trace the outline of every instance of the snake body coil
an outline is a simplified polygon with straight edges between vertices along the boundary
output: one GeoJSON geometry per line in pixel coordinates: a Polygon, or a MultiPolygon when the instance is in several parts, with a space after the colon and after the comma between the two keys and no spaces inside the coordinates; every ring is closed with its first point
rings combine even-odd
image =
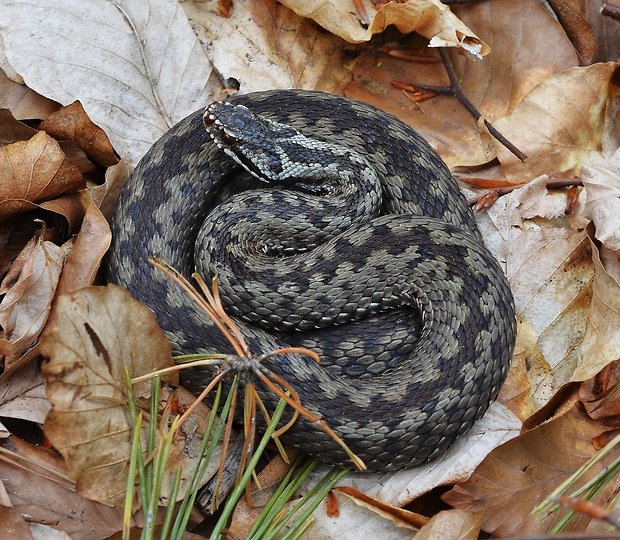
{"type": "MultiPolygon", "coordinates": [[[[222,103],[208,108],[205,117],[211,138],[198,111],[172,128],[143,158],[121,196],[113,220],[113,241],[108,269],[110,280],[128,288],[135,297],[152,308],[176,352],[230,352],[230,345],[211,322],[176,285],[146,261],[158,255],[188,277],[196,267],[207,278],[216,273],[227,311],[234,316],[253,353],[265,353],[287,345],[308,346],[320,352],[321,364],[295,354],[268,360],[268,367],[296,388],[305,407],[322,417],[374,471],[411,466],[439,456],[482,415],[497,394],[508,369],[515,338],[515,317],[511,293],[498,263],[485,248],[471,212],[444,163],[420,136],[398,119],[356,101],[315,92],[273,91],[234,97],[229,103],[248,107],[243,110],[222,103]],[[237,161],[269,184],[242,173],[237,161]]],[[[344,452],[315,425],[300,420],[286,437],[295,445],[329,463],[344,463],[344,452]]],[[[182,382],[196,392],[210,380],[210,372],[194,369],[182,382]]],[[[273,407],[277,399],[266,392],[260,395],[273,407]]]]}

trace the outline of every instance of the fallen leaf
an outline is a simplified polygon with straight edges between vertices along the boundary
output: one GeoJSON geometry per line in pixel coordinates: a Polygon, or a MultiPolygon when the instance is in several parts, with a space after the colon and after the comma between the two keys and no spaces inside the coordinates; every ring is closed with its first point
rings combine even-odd
{"type": "Polygon", "coordinates": [[[456,442],[442,458],[414,468],[390,473],[348,474],[341,480],[339,485],[348,485],[390,505],[404,507],[415,499],[439,486],[449,485],[468,479],[475,469],[493,449],[505,443],[519,434],[521,423],[513,413],[499,402],[494,402],[480,420],[476,422],[470,431],[460,438],[456,442]]]}
{"type": "Polygon", "coordinates": [[[549,4],[558,18],[579,55],[581,65],[588,65],[592,63],[596,47],[594,34],[590,25],[581,12],[582,3],[578,0],[549,0],[549,4]]]}
{"type": "Polygon", "coordinates": [[[25,420],[39,424],[43,424],[52,406],[45,396],[44,382],[36,362],[32,362],[19,370],[12,373],[6,378],[3,374],[0,386],[0,417],[5,417],[25,420]]]}
{"type": "Polygon", "coordinates": [[[34,203],[38,203],[70,191],[74,191],[84,186],[82,176],[77,168],[67,160],[58,143],[52,138],[43,132],[37,132],[30,140],[17,142],[0,147],[0,211],[0,219],[35,208],[34,203]]]}
{"type": "Polygon", "coordinates": [[[90,118],[110,136],[113,146],[122,157],[135,164],[156,140],[178,121],[210,101],[217,83],[210,81],[211,66],[203,49],[176,0],[101,2],[97,0],[35,0],[28,4],[15,0],[4,2],[0,23],[0,31],[8,62],[33,90],[62,104],[67,104],[79,99],[90,118]],[[175,37],[168,40],[161,40],[162,35],[175,37]]]}
{"type": "Polygon", "coordinates": [[[607,272],[601,262],[598,249],[594,243],[590,240],[594,270],[594,281],[592,287],[592,302],[582,346],[582,359],[572,375],[571,380],[576,381],[582,381],[593,377],[606,366],[620,357],[620,307],[620,284],[611,276],[607,272]]]}
{"type": "MultiPolygon", "coordinates": [[[[456,508],[482,513],[482,529],[488,533],[501,537],[540,534],[546,533],[550,527],[560,519],[561,514],[555,513],[538,520],[530,514],[532,508],[588,460],[596,452],[591,440],[607,429],[604,425],[592,421],[575,405],[566,413],[510,441],[492,452],[476,470],[468,481],[456,486],[442,497],[444,501],[456,508]]],[[[571,524],[570,531],[583,531],[590,520],[586,517],[581,517],[571,524]]],[[[584,483],[604,467],[606,463],[598,463],[583,478],[584,483]]],[[[608,493],[608,485],[599,496],[604,499],[608,493]]]]}
{"type": "Polygon", "coordinates": [[[0,459],[0,474],[13,508],[22,515],[28,516],[28,523],[53,524],[55,528],[66,533],[74,540],[82,539],[94,540],[107,538],[122,528],[122,509],[114,509],[92,501],[87,500],[75,493],[71,483],[66,477],[62,459],[54,452],[39,446],[35,446],[13,436],[2,443],[2,459],[0,459]]]}
{"type": "Polygon", "coordinates": [[[455,509],[453,510],[444,510],[433,516],[431,520],[418,531],[415,536],[415,540],[433,540],[437,539],[454,540],[477,540],[480,535],[480,531],[482,514],[455,509]]]}
{"type": "Polygon", "coordinates": [[[350,80],[350,72],[346,67],[346,43],[334,35],[325,32],[310,20],[300,16],[272,0],[237,0],[230,17],[215,17],[209,4],[197,2],[185,2],[181,4],[188,17],[203,40],[212,44],[211,60],[215,68],[229,81],[237,81],[241,93],[278,88],[303,88],[337,92],[350,80]]]}
{"type": "Polygon", "coordinates": [[[430,40],[430,47],[460,47],[475,56],[481,57],[489,53],[489,47],[452,13],[448,7],[437,0],[420,0],[402,3],[392,2],[382,5],[376,11],[369,2],[365,2],[371,19],[366,25],[348,4],[337,0],[278,0],[301,16],[309,17],[329,31],[352,43],[359,43],[370,40],[374,34],[382,32],[390,25],[395,25],[402,34],[416,32],[430,40]]]}
{"type": "Polygon", "coordinates": [[[484,214],[479,215],[478,223],[486,244],[505,269],[514,295],[518,325],[517,341],[510,372],[499,397],[523,421],[543,406],[563,385],[572,380],[575,370],[586,361],[583,356],[583,340],[591,310],[594,273],[589,239],[585,231],[588,220],[582,217],[564,217],[566,201],[564,195],[558,192],[550,193],[546,187],[547,177],[542,177],[502,197],[484,214]]]}
{"type": "MultiPolygon", "coordinates": [[[[572,46],[556,19],[535,0],[495,0],[450,6],[454,13],[470,27],[484,29],[484,37],[493,50],[484,60],[475,62],[455,51],[450,51],[449,55],[463,92],[485,118],[492,122],[510,113],[531,90],[554,74],[578,65],[578,59],[572,46]],[[538,46],[527,46],[534,41],[538,46]]],[[[363,52],[353,66],[354,81],[346,87],[346,95],[365,101],[395,115],[419,131],[440,154],[450,167],[487,163],[496,157],[497,150],[484,126],[480,126],[466,109],[454,97],[442,95],[414,104],[410,94],[394,88],[393,81],[441,86],[450,83],[442,62],[406,61],[392,55],[392,51],[386,47],[380,55],[373,49],[363,52]]],[[[399,41],[399,50],[438,59],[438,55],[432,51],[424,51],[425,42],[407,37],[399,41]]]]}
{"type": "Polygon", "coordinates": [[[6,109],[0,109],[0,144],[4,145],[16,142],[30,139],[38,131],[25,124],[16,120],[11,111],[6,109]]]}
{"type": "MultiPolygon", "coordinates": [[[[339,490],[333,490],[333,495],[337,502],[339,513],[338,517],[329,517],[324,503],[320,505],[314,513],[312,523],[306,530],[304,534],[304,539],[313,540],[322,540],[326,538],[353,538],[365,536],[380,538],[384,540],[400,540],[404,537],[413,537],[414,528],[402,521],[395,519],[393,515],[382,512],[366,504],[360,506],[357,499],[349,496],[339,490]]],[[[292,501],[289,505],[294,505],[296,501],[292,501]]]]}
{"type": "Polygon", "coordinates": [[[617,21],[612,17],[602,15],[601,10],[604,4],[610,3],[606,0],[587,0],[583,5],[582,9],[587,20],[591,27],[596,40],[596,50],[593,62],[619,61],[618,51],[620,50],[620,26],[617,21]]]}
{"type": "Polygon", "coordinates": [[[510,115],[496,121],[495,126],[506,138],[529,157],[524,163],[497,142],[495,142],[499,159],[506,177],[516,182],[521,182],[546,174],[565,172],[580,173],[581,165],[603,150],[603,128],[608,98],[614,92],[612,88],[617,64],[610,62],[586,67],[574,68],[549,78],[530,92],[510,115]]]}
{"type": "Polygon", "coordinates": [[[18,538],[24,540],[28,540],[33,538],[24,516],[19,513],[16,509],[4,506],[0,506],[0,523],[2,523],[2,533],[8,538],[18,538]]]}
{"type": "MultiPolygon", "coordinates": [[[[124,382],[125,366],[133,377],[171,365],[170,345],[161,332],[152,312],[137,302],[122,288],[113,285],[106,287],[91,287],[59,297],[54,314],[40,344],[41,354],[50,358],[42,367],[47,383],[47,396],[53,406],[44,427],[46,435],[65,459],[69,475],[77,482],[78,490],[83,496],[109,504],[122,502],[125,487],[131,435],[124,382]]],[[[147,393],[148,383],[141,383],[139,392],[147,393]]],[[[165,376],[164,380],[177,380],[165,376]]]]}
{"type": "Polygon", "coordinates": [[[78,235],[71,241],[72,247],[68,254],[58,287],[59,294],[71,292],[92,284],[105,254],[109,248],[111,240],[111,231],[108,223],[95,204],[91,203],[88,207],[78,235]]]}
{"type": "Polygon", "coordinates": [[[11,110],[12,114],[18,119],[40,119],[46,117],[58,108],[58,104],[38,94],[24,84],[20,84],[9,79],[4,72],[0,68],[0,108],[5,108],[11,110]]]}
{"type": "Polygon", "coordinates": [[[586,381],[580,386],[579,393],[579,398],[591,418],[595,420],[606,419],[611,423],[620,421],[620,361],[617,360],[609,364],[594,377],[586,381]]]}
{"type": "MultiPolygon", "coordinates": [[[[8,283],[6,277],[0,289],[6,293],[0,304],[0,325],[3,330],[0,336],[0,353],[6,355],[4,370],[9,370],[23,352],[32,346],[37,340],[47,321],[64,261],[65,255],[63,250],[51,242],[39,242],[33,239],[33,247],[27,246],[23,250],[28,252],[28,257],[24,262],[16,281],[8,283]]],[[[10,272],[7,278],[13,278],[10,272]]]]}
{"type": "Polygon", "coordinates": [[[42,122],[39,127],[57,140],[68,140],[75,141],[78,145],[89,157],[102,166],[107,167],[115,165],[119,161],[104,131],[90,120],[79,101],[75,101],[53,113],[42,122]]]}
{"type": "MultiPolygon", "coordinates": [[[[122,504],[126,486],[131,434],[123,370],[128,369],[132,378],[172,365],[170,344],[159,328],[152,311],[133,299],[127,291],[114,285],[103,287],[88,287],[59,297],[53,317],[41,342],[41,353],[50,358],[42,367],[47,382],[46,391],[53,408],[44,425],[45,434],[65,459],[69,476],[77,482],[77,492],[87,498],[109,504],[122,504]]],[[[183,470],[178,498],[182,497],[187,486],[197,458],[197,452],[210,412],[201,402],[195,412],[178,430],[162,484],[162,504],[171,491],[177,469],[183,470]]],[[[168,385],[161,389],[160,402],[165,405],[160,417],[167,418],[188,407],[195,399],[193,395],[181,388],[173,390],[168,385]]],[[[150,410],[150,382],[143,382],[133,387],[138,407],[148,419],[150,410]]],[[[217,452],[204,473],[202,484],[214,474],[219,462],[217,452]]],[[[179,376],[175,373],[162,376],[162,381],[177,385],[179,376]]],[[[146,445],[149,422],[143,421],[143,441],[146,445]]]]}

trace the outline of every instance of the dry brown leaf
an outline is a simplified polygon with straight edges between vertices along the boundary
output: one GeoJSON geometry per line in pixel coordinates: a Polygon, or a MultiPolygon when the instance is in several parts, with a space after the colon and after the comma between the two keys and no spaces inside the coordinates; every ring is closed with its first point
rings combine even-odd
{"type": "Polygon", "coordinates": [[[277,0],[299,15],[310,18],[329,31],[352,43],[368,42],[374,34],[382,32],[390,25],[394,25],[404,34],[415,32],[429,39],[431,47],[459,47],[476,56],[486,56],[490,48],[452,13],[448,7],[437,0],[418,0],[401,3],[392,2],[382,6],[376,11],[369,0],[363,2],[370,17],[368,24],[364,23],[354,11],[351,4],[337,0],[277,0]]]}
{"type": "Polygon", "coordinates": [[[58,108],[58,104],[38,94],[23,84],[16,83],[8,78],[4,72],[0,68],[0,108],[5,108],[11,110],[13,115],[18,119],[40,119],[46,117],[58,108]]]}
{"type": "Polygon", "coordinates": [[[603,149],[603,129],[609,93],[615,93],[613,87],[613,75],[617,67],[615,62],[571,69],[556,75],[542,83],[526,96],[512,114],[495,122],[495,127],[509,140],[529,157],[524,164],[497,142],[495,143],[503,171],[507,178],[517,182],[523,182],[545,174],[564,172],[579,174],[582,165],[603,149]]]}
{"type": "Polygon", "coordinates": [[[4,109],[0,109],[0,145],[4,145],[20,141],[28,140],[38,132],[34,129],[23,123],[16,120],[11,111],[4,109]]]}
{"type": "Polygon", "coordinates": [[[65,255],[64,251],[52,242],[34,240],[23,249],[27,254],[17,276],[10,271],[0,287],[0,291],[6,293],[0,304],[0,325],[3,329],[0,341],[0,354],[6,355],[4,370],[9,370],[23,352],[32,346],[37,340],[47,321],[64,261],[65,255]]]}
{"type": "Polygon", "coordinates": [[[415,540],[434,540],[438,539],[447,540],[477,540],[480,535],[480,530],[482,517],[482,513],[476,513],[456,509],[452,510],[444,510],[433,516],[431,520],[419,530],[415,536],[415,540]]]}
{"type": "MultiPolygon", "coordinates": [[[[452,50],[449,54],[464,92],[485,118],[493,122],[511,112],[532,89],[553,74],[578,65],[578,59],[562,28],[554,18],[534,0],[494,0],[490,2],[476,2],[451,8],[470,27],[485,29],[485,38],[492,48],[492,53],[481,61],[472,61],[452,50]],[[534,41],[538,47],[530,46],[534,41]]],[[[479,126],[470,114],[453,97],[441,96],[418,103],[413,103],[410,96],[392,86],[393,80],[441,86],[449,83],[443,64],[407,61],[370,50],[359,57],[353,69],[355,79],[346,89],[346,95],[368,102],[397,116],[418,130],[440,153],[450,166],[482,164],[496,158],[496,150],[486,129],[479,126]]],[[[422,53],[423,42],[408,40],[401,46],[407,51],[422,53]]],[[[426,51],[426,55],[438,57],[434,52],[426,51]]]]}
{"type": "Polygon", "coordinates": [[[620,26],[615,18],[601,15],[601,9],[604,4],[610,2],[607,0],[583,0],[582,7],[585,16],[592,28],[596,41],[596,52],[593,62],[620,61],[620,26]]]}
{"type": "Polygon", "coordinates": [[[78,169],[68,161],[57,142],[43,132],[38,132],[30,140],[17,142],[0,147],[0,215],[0,219],[34,208],[34,203],[41,202],[67,192],[83,187],[83,179],[78,169]]]}
{"type": "MultiPolygon", "coordinates": [[[[122,288],[111,285],[107,287],[91,287],[59,297],[54,314],[41,342],[41,353],[50,359],[42,368],[47,380],[47,396],[54,407],[45,424],[46,435],[66,460],[69,475],[76,480],[79,492],[86,497],[109,504],[121,501],[125,487],[131,432],[127,411],[124,372],[125,365],[133,377],[171,365],[171,352],[169,343],[162,334],[152,312],[137,302],[122,288]]],[[[142,392],[146,392],[147,383],[141,383],[142,392]]]]}
{"type": "MultiPolygon", "coordinates": [[[[34,219],[32,215],[27,214],[13,220],[0,222],[0,276],[4,276],[13,264],[17,256],[22,252],[24,248],[41,228],[41,224],[34,219]]],[[[15,272],[17,278],[20,270],[15,272]]]]}
{"type": "Polygon", "coordinates": [[[78,235],[71,241],[73,245],[67,257],[64,269],[60,278],[58,293],[60,294],[74,291],[92,284],[102,260],[110,245],[111,235],[109,224],[93,202],[88,207],[78,235]]]}
{"type": "Polygon", "coordinates": [[[58,140],[67,140],[76,141],[78,145],[89,157],[102,166],[107,167],[117,164],[119,160],[105,132],[90,120],[79,101],[75,101],[53,113],[40,124],[39,128],[46,131],[50,135],[58,140]]]}
{"type": "Polygon", "coordinates": [[[584,405],[590,417],[595,420],[606,419],[617,425],[620,421],[620,361],[616,360],[607,366],[593,378],[586,381],[579,387],[579,399],[584,405]]]}
{"type": "Polygon", "coordinates": [[[32,536],[27,522],[26,521],[24,516],[18,511],[16,509],[4,506],[0,506],[0,523],[2,523],[2,534],[7,538],[14,538],[24,540],[32,540],[32,536]]]}
{"type": "Polygon", "coordinates": [[[39,446],[32,445],[13,436],[2,444],[4,459],[0,460],[0,473],[12,505],[20,514],[28,516],[29,523],[53,524],[56,529],[63,531],[74,540],[94,540],[107,538],[122,528],[122,510],[112,508],[87,500],[75,493],[66,477],[62,460],[56,453],[39,446]]]}
{"type": "Polygon", "coordinates": [[[0,379],[0,416],[25,420],[36,423],[43,424],[51,406],[45,395],[44,382],[36,362],[32,362],[23,368],[12,373],[7,378],[3,375],[0,379]]]}
{"type": "MultiPolygon", "coordinates": [[[[483,512],[482,529],[498,537],[546,533],[553,523],[557,522],[561,515],[556,513],[539,520],[532,517],[530,513],[533,507],[596,453],[591,440],[607,429],[604,425],[594,422],[576,405],[566,413],[514,439],[493,451],[477,469],[468,481],[455,487],[442,497],[449,505],[473,512],[483,512]]],[[[590,520],[581,516],[568,530],[583,531],[590,520]]],[[[600,463],[584,476],[584,482],[602,469],[606,463],[600,463]]],[[[604,487],[601,497],[608,496],[608,489],[604,487]]]]}
{"type": "Polygon", "coordinates": [[[592,63],[594,57],[596,45],[592,28],[581,12],[582,1],[578,0],[549,0],[549,4],[555,13],[579,55],[581,65],[588,65],[592,63]]]}
{"type": "MultiPolygon", "coordinates": [[[[130,447],[131,430],[128,415],[124,377],[124,368],[134,377],[171,365],[171,347],[159,328],[152,311],[133,299],[127,291],[114,285],[103,287],[89,287],[59,297],[53,317],[41,342],[41,353],[49,357],[42,369],[47,380],[47,395],[53,406],[43,429],[54,446],[65,458],[70,476],[76,480],[78,492],[88,498],[110,504],[119,504],[123,502],[130,447]]],[[[183,470],[178,498],[182,497],[189,481],[209,415],[209,409],[201,403],[175,434],[175,442],[163,482],[161,500],[165,500],[172,487],[176,470],[183,470]]],[[[165,407],[159,413],[164,420],[188,407],[196,398],[182,388],[163,386],[159,402],[165,407]]],[[[135,386],[134,390],[139,408],[148,419],[150,383],[144,382],[135,386]]],[[[219,463],[217,454],[203,475],[203,483],[212,476],[219,463]]],[[[167,382],[178,385],[177,372],[161,377],[167,382]]],[[[143,423],[143,436],[148,432],[148,421],[143,423]]],[[[158,433],[168,428],[160,426],[158,433]]]]}

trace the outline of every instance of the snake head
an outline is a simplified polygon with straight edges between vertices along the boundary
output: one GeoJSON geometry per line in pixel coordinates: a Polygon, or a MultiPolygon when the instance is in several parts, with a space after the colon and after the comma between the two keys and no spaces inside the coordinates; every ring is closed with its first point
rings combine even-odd
{"type": "Polygon", "coordinates": [[[217,145],[221,149],[254,176],[266,182],[275,182],[285,180],[286,176],[282,162],[282,152],[280,142],[298,135],[297,131],[290,127],[270,120],[254,113],[245,106],[228,102],[213,102],[205,110],[203,118],[206,129],[210,137],[217,145]]]}

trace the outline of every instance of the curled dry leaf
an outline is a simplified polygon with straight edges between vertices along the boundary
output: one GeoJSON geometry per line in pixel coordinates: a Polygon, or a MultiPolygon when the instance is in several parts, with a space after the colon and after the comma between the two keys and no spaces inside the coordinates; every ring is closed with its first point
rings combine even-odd
{"type": "Polygon", "coordinates": [[[19,269],[14,272],[10,271],[0,287],[0,293],[4,292],[5,296],[0,304],[0,325],[3,329],[0,341],[0,354],[5,356],[5,371],[9,371],[21,354],[36,342],[47,321],[66,253],[52,242],[33,240],[22,250],[26,255],[17,259],[19,269]]]}
{"type": "MultiPolygon", "coordinates": [[[[533,88],[552,75],[578,65],[577,55],[557,20],[535,0],[494,0],[450,6],[454,13],[470,27],[484,29],[484,37],[493,50],[483,61],[474,62],[456,50],[451,50],[449,55],[463,91],[485,118],[492,122],[510,113],[533,88]],[[528,46],[536,42],[536,47],[528,46]]],[[[441,86],[448,84],[446,72],[436,53],[422,50],[425,44],[420,40],[408,39],[399,42],[399,49],[407,53],[417,53],[417,57],[436,58],[436,62],[421,62],[414,57],[410,62],[388,53],[377,56],[374,48],[361,53],[353,68],[355,80],[346,87],[347,95],[370,103],[397,116],[418,130],[439,152],[449,166],[475,165],[489,162],[496,157],[496,150],[486,129],[478,124],[468,111],[452,97],[442,95],[417,103],[412,103],[412,94],[393,88],[393,81],[441,86]]]]}
{"type": "MultiPolygon", "coordinates": [[[[69,475],[76,481],[78,492],[88,498],[108,504],[122,504],[126,485],[131,435],[123,371],[126,366],[133,378],[171,365],[171,347],[159,328],[152,311],[133,299],[127,291],[114,285],[103,287],[88,287],[73,293],[60,296],[52,319],[41,344],[41,352],[50,358],[42,367],[47,380],[47,396],[53,406],[44,427],[47,436],[66,461],[69,475]]],[[[170,491],[177,468],[183,468],[181,489],[178,495],[182,497],[197,456],[197,451],[209,414],[208,408],[200,403],[194,415],[187,420],[176,434],[167,472],[163,480],[162,501],[170,491]]],[[[167,419],[176,410],[185,408],[194,400],[194,396],[180,389],[173,392],[167,386],[162,389],[161,400],[166,406],[160,416],[167,419]]],[[[139,408],[148,420],[150,382],[142,382],[134,388],[139,408]]],[[[213,474],[219,462],[217,454],[205,473],[204,482],[213,474]]],[[[161,378],[176,385],[178,377],[175,373],[161,378]]],[[[143,442],[148,432],[148,421],[143,421],[143,442]]]]}
{"type": "Polygon", "coordinates": [[[394,25],[403,33],[416,32],[430,40],[430,47],[460,47],[472,54],[479,57],[487,55],[490,51],[489,47],[452,13],[448,7],[437,0],[418,0],[401,3],[391,2],[381,6],[376,12],[370,2],[364,2],[368,7],[367,13],[371,14],[369,24],[365,25],[351,8],[351,4],[337,0],[278,0],[300,16],[309,17],[329,31],[352,43],[368,42],[374,34],[383,32],[388,25],[394,25]]]}
{"type": "Polygon", "coordinates": [[[82,176],[77,168],[69,162],[56,141],[44,132],[38,132],[30,140],[17,142],[0,147],[0,202],[0,219],[34,208],[34,204],[83,187],[83,181],[82,176]]]}
{"type": "MultiPolygon", "coordinates": [[[[449,505],[473,512],[482,512],[482,530],[501,537],[546,533],[552,525],[560,519],[562,513],[554,513],[539,520],[530,515],[531,509],[596,453],[591,440],[608,429],[602,424],[593,422],[576,404],[566,413],[510,441],[492,452],[476,470],[468,481],[455,487],[442,497],[449,505]]],[[[590,519],[583,516],[570,526],[572,531],[583,531],[590,519]]],[[[602,462],[594,466],[583,478],[583,484],[602,469],[607,463],[602,462]]],[[[599,495],[603,500],[612,494],[613,486],[607,485],[599,495]]]]}
{"type": "Polygon", "coordinates": [[[581,65],[588,65],[592,63],[594,57],[596,45],[594,34],[590,25],[581,12],[583,4],[578,0],[549,0],[549,4],[558,18],[579,55],[581,65]]]}
{"type": "Polygon", "coordinates": [[[119,160],[116,155],[105,132],[90,120],[79,101],[75,101],[53,113],[42,122],[39,127],[58,140],[69,140],[76,141],[78,145],[86,154],[90,158],[100,165],[107,167],[117,164],[119,160]]]}
{"type": "Polygon", "coordinates": [[[59,289],[60,294],[74,291],[92,284],[102,260],[110,245],[111,239],[111,232],[109,224],[98,208],[91,202],[87,209],[78,235],[72,241],[72,248],[69,252],[63,272],[60,278],[59,289]]]}
{"type": "Polygon", "coordinates": [[[517,182],[533,179],[543,174],[553,174],[564,171],[579,174],[582,164],[603,150],[603,129],[609,96],[615,94],[613,76],[618,66],[615,62],[574,68],[549,78],[530,92],[510,115],[495,122],[495,127],[509,140],[529,157],[524,164],[500,144],[495,142],[499,159],[506,177],[517,182]]]}

